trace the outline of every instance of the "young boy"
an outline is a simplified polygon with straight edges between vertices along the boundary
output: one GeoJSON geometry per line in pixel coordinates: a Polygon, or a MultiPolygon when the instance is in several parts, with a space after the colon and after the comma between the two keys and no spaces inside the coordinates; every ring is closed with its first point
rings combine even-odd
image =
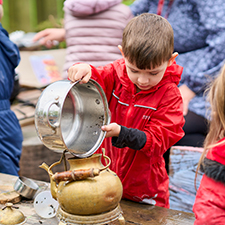
{"type": "Polygon", "coordinates": [[[119,48],[124,58],[102,67],[96,68],[87,64],[77,64],[71,67],[68,71],[68,76],[70,80],[74,82],[82,78],[81,83],[86,83],[90,78],[94,79],[101,84],[106,94],[111,112],[111,124],[102,127],[102,130],[106,131],[106,138],[103,143],[106,153],[112,160],[111,169],[116,172],[123,184],[123,198],[129,199],[134,201],[156,205],[169,208],[169,189],[168,191],[169,179],[165,167],[165,162],[162,155],[185,134],[182,129],[184,122],[182,104],[182,98],[177,86],[181,77],[182,67],[176,65],[175,60],[178,53],[173,53],[173,30],[167,20],[160,16],[146,13],[132,19],[128,24],[124,30],[122,44],[119,48]]]}
{"type": "MultiPolygon", "coordinates": [[[[8,34],[6,30],[2,26],[0,22],[0,25],[0,172],[14,175],[18,176],[20,155],[21,156],[23,138],[21,128],[18,120],[14,112],[10,110],[10,99],[13,88],[14,82],[15,73],[15,69],[19,63],[20,59],[19,51],[16,45],[9,40],[8,34]]],[[[3,15],[2,0],[0,0],[0,21],[3,15]]]]}

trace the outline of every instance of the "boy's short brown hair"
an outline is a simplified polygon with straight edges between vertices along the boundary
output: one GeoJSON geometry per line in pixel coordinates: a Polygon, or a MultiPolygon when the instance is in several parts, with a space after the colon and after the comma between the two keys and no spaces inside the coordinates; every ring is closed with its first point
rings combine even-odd
{"type": "Polygon", "coordinates": [[[159,66],[170,59],[173,53],[174,49],[174,41],[173,30],[169,22],[161,16],[154,14],[144,13],[140,15],[133,18],[127,25],[123,33],[122,48],[124,55],[130,63],[135,64],[136,67],[140,69],[153,69],[159,66]]]}

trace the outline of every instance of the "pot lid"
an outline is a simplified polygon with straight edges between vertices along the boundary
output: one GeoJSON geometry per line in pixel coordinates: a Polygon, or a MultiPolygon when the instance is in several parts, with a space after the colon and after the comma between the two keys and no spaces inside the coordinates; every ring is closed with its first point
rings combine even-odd
{"type": "Polygon", "coordinates": [[[25,223],[26,222],[26,218],[23,214],[23,213],[16,208],[19,208],[12,205],[14,204],[10,203],[6,203],[4,207],[0,210],[0,225],[21,225],[25,223]]]}

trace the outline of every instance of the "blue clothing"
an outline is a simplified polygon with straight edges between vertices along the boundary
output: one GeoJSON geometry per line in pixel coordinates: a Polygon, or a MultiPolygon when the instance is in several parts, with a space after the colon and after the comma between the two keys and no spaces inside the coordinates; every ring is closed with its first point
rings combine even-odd
{"type": "MultiPolygon", "coordinates": [[[[174,51],[179,53],[179,55],[176,59],[177,64],[183,66],[184,70],[179,85],[185,84],[197,95],[189,102],[189,110],[203,117],[208,118],[206,114],[208,105],[204,92],[209,83],[218,73],[224,62],[225,56],[225,0],[174,0],[167,18],[174,30],[174,51]]],[[[132,12],[135,16],[142,13],[157,13],[158,0],[136,0],[130,7],[132,12]]],[[[165,0],[161,16],[165,16],[168,8],[169,0],[165,0]]]]}
{"type": "Polygon", "coordinates": [[[23,138],[21,128],[18,120],[15,114],[10,108],[10,98],[13,88],[14,83],[15,69],[20,61],[20,56],[19,51],[17,47],[14,43],[9,40],[7,32],[2,26],[0,22],[0,172],[14,175],[18,176],[20,155],[21,156],[23,138]]]}

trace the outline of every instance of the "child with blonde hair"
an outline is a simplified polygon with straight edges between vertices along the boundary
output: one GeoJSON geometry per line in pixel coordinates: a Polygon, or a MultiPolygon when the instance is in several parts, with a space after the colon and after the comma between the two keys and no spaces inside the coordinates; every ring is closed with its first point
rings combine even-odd
{"type": "Polygon", "coordinates": [[[210,89],[208,94],[211,105],[211,120],[208,134],[205,140],[203,153],[200,159],[198,168],[204,173],[198,190],[196,196],[195,202],[193,208],[195,215],[196,219],[194,225],[206,225],[225,224],[225,65],[224,65],[219,76],[215,79],[210,89]]]}

